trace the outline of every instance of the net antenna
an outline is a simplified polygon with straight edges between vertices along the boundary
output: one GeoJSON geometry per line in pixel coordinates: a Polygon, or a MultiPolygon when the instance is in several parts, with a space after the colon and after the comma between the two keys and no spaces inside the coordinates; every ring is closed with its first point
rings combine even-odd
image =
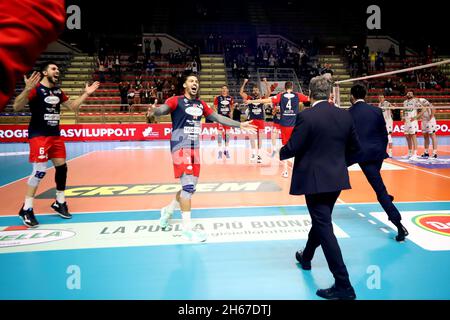
{"type": "Polygon", "coordinates": [[[352,82],[365,80],[367,79],[378,78],[396,74],[414,71],[416,70],[434,67],[450,63],[450,59],[443,60],[433,63],[412,67],[393,71],[378,74],[367,76],[362,77],[343,80],[334,82],[333,92],[335,99],[336,104],[341,107],[340,92],[340,84],[352,82]]]}

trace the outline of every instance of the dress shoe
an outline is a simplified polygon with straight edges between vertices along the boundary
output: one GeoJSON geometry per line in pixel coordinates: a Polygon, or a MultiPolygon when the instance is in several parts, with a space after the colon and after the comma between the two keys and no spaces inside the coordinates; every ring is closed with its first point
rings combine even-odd
{"type": "Polygon", "coordinates": [[[303,259],[303,252],[304,251],[300,250],[298,252],[297,250],[295,257],[296,255],[296,259],[301,265],[303,270],[311,270],[311,261],[307,261],[303,259]]]}
{"type": "Polygon", "coordinates": [[[357,297],[356,296],[355,292],[352,286],[349,287],[344,289],[338,288],[334,285],[333,286],[327,289],[321,289],[317,290],[316,294],[320,297],[330,300],[353,300],[357,297]]]}
{"type": "Polygon", "coordinates": [[[399,222],[397,226],[398,230],[398,235],[395,237],[396,241],[400,242],[405,240],[405,237],[409,235],[409,233],[405,227],[399,222]]]}

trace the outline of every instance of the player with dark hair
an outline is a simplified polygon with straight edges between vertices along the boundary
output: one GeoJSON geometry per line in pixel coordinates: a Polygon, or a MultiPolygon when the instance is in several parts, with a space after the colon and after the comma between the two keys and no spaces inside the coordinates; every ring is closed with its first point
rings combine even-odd
{"type": "Polygon", "coordinates": [[[202,242],[206,240],[206,234],[194,228],[191,223],[191,199],[196,190],[200,169],[200,149],[201,120],[203,116],[214,122],[231,127],[235,127],[248,130],[252,133],[256,127],[248,122],[240,123],[224,116],[220,115],[214,111],[203,101],[196,97],[200,86],[197,76],[193,75],[188,75],[183,83],[184,91],[184,95],[171,97],[163,104],[156,108],[157,101],[149,107],[148,112],[156,116],[171,115],[172,123],[172,134],[170,144],[173,162],[175,178],[180,179],[181,189],[176,195],[172,202],[161,210],[160,225],[162,229],[166,229],[175,209],[181,209],[181,213],[183,222],[183,234],[188,240],[196,242],[202,242]]]}
{"type": "MultiPolygon", "coordinates": [[[[271,103],[275,106],[280,105],[280,112],[281,116],[280,121],[280,128],[282,141],[282,145],[285,145],[289,140],[292,134],[292,132],[295,126],[296,117],[300,110],[300,105],[301,103],[309,101],[309,98],[305,95],[293,91],[293,84],[290,80],[285,83],[285,92],[280,93],[275,96],[265,99],[251,100],[247,100],[246,103],[250,104],[267,103],[271,103]]],[[[287,162],[283,161],[284,168],[282,176],[286,178],[289,176],[287,162]]]]}
{"type": "MultiPolygon", "coordinates": [[[[227,86],[223,85],[221,89],[221,95],[215,97],[214,102],[214,107],[216,112],[221,115],[225,117],[231,118],[233,113],[234,103],[233,97],[229,96],[229,90],[227,86]]],[[[228,148],[229,144],[229,127],[219,124],[218,127],[219,132],[218,133],[218,145],[219,149],[218,154],[218,158],[221,159],[222,157],[222,140],[225,140],[225,147],[223,151],[223,154],[228,160],[230,157],[228,148]]]]}
{"type": "MultiPolygon", "coordinates": [[[[265,111],[263,103],[248,103],[248,119],[251,120],[253,124],[257,126],[257,140],[253,136],[250,140],[252,150],[252,154],[250,160],[253,161],[257,160],[257,163],[262,163],[262,159],[261,157],[260,150],[262,146],[262,137],[264,133],[265,125],[265,111]],[[258,151],[256,156],[256,148],[257,146],[258,151]],[[255,145],[255,139],[256,140],[256,147],[255,145]]],[[[260,99],[264,99],[271,94],[271,90],[266,78],[263,78],[266,88],[266,94],[262,95],[258,86],[255,83],[252,88],[252,93],[253,94],[249,95],[243,91],[245,87],[249,80],[245,78],[243,84],[240,89],[240,94],[244,101],[260,99]]]]}
{"type": "Polygon", "coordinates": [[[75,112],[86,98],[90,95],[99,87],[99,83],[95,82],[91,85],[86,84],[84,93],[79,97],[71,101],[58,86],[60,72],[58,66],[52,62],[45,62],[41,68],[41,73],[35,72],[28,78],[24,75],[25,87],[21,94],[16,97],[13,107],[15,111],[21,111],[28,103],[32,115],[28,130],[28,134],[30,149],[29,161],[33,164],[33,170],[28,180],[28,187],[24,204],[19,213],[25,225],[29,227],[35,227],[39,224],[34,214],[33,207],[33,200],[39,184],[46,174],[47,163],[50,159],[55,167],[56,199],[51,206],[62,218],[71,218],[65,199],[64,191],[66,186],[67,175],[66,154],[65,144],[61,138],[59,126],[60,120],[60,110],[62,106],[75,112]]]}

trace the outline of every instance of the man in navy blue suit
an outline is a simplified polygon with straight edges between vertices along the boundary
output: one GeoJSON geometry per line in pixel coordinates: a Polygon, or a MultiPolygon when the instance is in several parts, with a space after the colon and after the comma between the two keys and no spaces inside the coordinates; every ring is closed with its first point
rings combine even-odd
{"type": "Polygon", "coordinates": [[[401,216],[398,210],[393,203],[393,196],[389,195],[382,179],[380,172],[384,159],[388,158],[386,151],[388,140],[388,134],[386,128],[386,124],[381,109],[365,103],[366,90],[363,85],[358,84],[351,87],[351,98],[352,106],[349,110],[354,122],[355,126],[361,145],[360,151],[348,158],[348,165],[358,163],[377,196],[379,202],[387,214],[390,221],[398,228],[398,234],[395,239],[402,242],[409,233],[401,223],[401,216]]]}
{"type": "Polygon", "coordinates": [[[341,251],[333,231],[332,219],[331,217],[333,208],[341,190],[351,189],[345,155],[355,153],[360,147],[352,119],[349,113],[336,107],[328,102],[331,91],[331,83],[326,77],[320,76],[312,79],[310,83],[310,99],[312,108],[299,113],[296,118],[296,123],[291,138],[280,151],[280,160],[295,157],[291,183],[290,194],[295,195],[305,195],[307,206],[312,220],[312,224],[305,249],[296,253],[296,257],[304,270],[310,270],[315,250],[321,245],[330,269],[335,279],[334,285],[327,289],[319,289],[316,294],[321,297],[328,299],[347,299],[352,300],[356,298],[355,292],[350,282],[348,273],[342,257],[341,251]]]}

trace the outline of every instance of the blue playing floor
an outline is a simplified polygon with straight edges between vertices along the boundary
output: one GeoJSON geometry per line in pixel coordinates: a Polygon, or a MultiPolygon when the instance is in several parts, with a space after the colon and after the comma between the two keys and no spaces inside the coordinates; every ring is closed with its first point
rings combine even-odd
{"type": "MultiPolygon", "coordinates": [[[[328,287],[334,283],[322,251],[318,248],[310,271],[303,271],[295,261],[295,251],[304,247],[310,222],[306,205],[194,209],[192,215],[195,223],[209,234],[208,242],[200,244],[187,243],[179,234],[180,213],[175,214],[174,229],[161,231],[157,225],[159,212],[155,210],[103,212],[100,207],[94,212],[75,213],[72,220],[64,220],[55,215],[39,215],[40,227],[32,231],[4,229],[21,224],[15,212],[8,216],[0,216],[0,299],[253,299],[257,300],[276,299],[292,300],[319,299],[315,294],[318,288],[328,287]]],[[[358,299],[450,299],[450,241],[449,230],[450,201],[436,202],[405,202],[397,204],[410,235],[404,243],[397,243],[394,239],[396,233],[377,203],[337,204],[333,214],[335,231],[358,299]]],[[[0,156],[0,187],[28,175],[30,168],[26,155],[0,156]]],[[[67,143],[69,159],[91,151],[118,147],[122,143],[67,143]]],[[[26,144],[0,145],[0,152],[25,152],[28,148],[26,144]]],[[[143,142],[125,145],[143,146],[143,142]]]]}

